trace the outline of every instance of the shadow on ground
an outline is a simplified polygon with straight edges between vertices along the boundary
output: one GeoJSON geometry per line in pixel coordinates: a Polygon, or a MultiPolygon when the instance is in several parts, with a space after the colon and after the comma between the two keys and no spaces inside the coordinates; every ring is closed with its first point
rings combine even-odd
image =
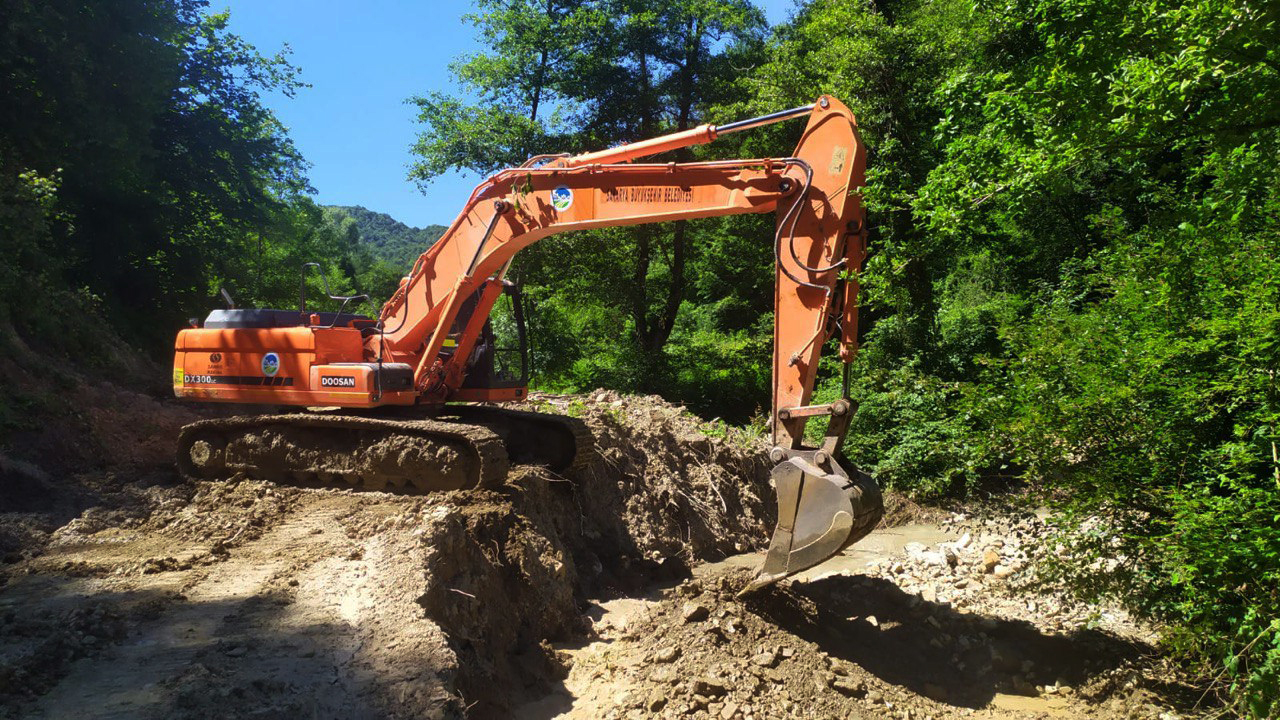
{"type": "Polygon", "coordinates": [[[398,648],[379,647],[364,628],[338,622],[308,623],[289,616],[292,600],[286,592],[265,593],[240,602],[189,602],[171,592],[148,590],[85,595],[75,578],[45,577],[29,588],[9,587],[0,598],[0,717],[49,718],[109,718],[195,720],[234,717],[271,719],[320,718],[381,719],[393,712],[411,718],[458,718],[464,711],[437,671],[454,671],[429,660],[436,648],[407,643],[398,648]],[[386,673],[388,654],[400,671],[386,673]],[[36,603],[27,591],[36,591],[43,597],[36,603]]]}
{"type": "Polygon", "coordinates": [[[1153,651],[1096,630],[1084,630],[1068,635],[1045,634],[1030,623],[956,611],[948,605],[927,602],[884,579],[861,576],[833,576],[766,595],[748,605],[754,612],[785,630],[814,643],[832,657],[850,661],[883,680],[956,707],[985,708],[998,693],[1034,695],[1034,685],[1064,685],[1076,688],[1100,673],[1153,651]]]}

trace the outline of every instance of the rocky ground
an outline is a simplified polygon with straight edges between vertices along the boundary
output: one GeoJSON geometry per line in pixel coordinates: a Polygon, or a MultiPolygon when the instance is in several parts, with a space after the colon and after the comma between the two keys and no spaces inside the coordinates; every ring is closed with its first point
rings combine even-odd
{"type": "Polygon", "coordinates": [[[80,430],[94,460],[57,432],[30,441],[46,453],[7,453],[0,465],[0,717],[170,718],[737,717],[1182,717],[1195,700],[1153,651],[1153,634],[1114,609],[1075,606],[1035,581],[1036,558],[1045,520],[1033,515],[940,513],[892,497],[888,524],[844,555],[772,590],[744,599],[735,597],[769,532],[773,511],[767,464],[759,439],[703,423],[659,400],[598,393],[582,397],[539,396],[530,407],[582,416],[596,439],[592,462],[569,477],[519,466],[501,490],[408,497],[384,493],[292,488],[243,478],[222,483],[179,478],[167,460],[177,427],[195,417],[187,408],[104,385],[95,387],[80,430]]]}
{"type": "Polygon", "coordinates": [[[740,599],[735,595],[749,575],[743,557],[701,566],[693,578],[643,597],[615,600],[598,605],[592,640],[562,647],[571,671],[557,693],[522,709],[521,717],[692,718],[897,718],[1022,717],[1190,718],[1196,695],[1153,655],[1153,634],[1116,609],[1079,606],[1043,588],[1033,592],[1036,551],[1031,541],[1046,530],[1044,521],[1034,517],[973,520],[957,515],[940,524],[917,524],[881,529],[865,541],[870,546],[806,573],[772,592],[740,599]]]}

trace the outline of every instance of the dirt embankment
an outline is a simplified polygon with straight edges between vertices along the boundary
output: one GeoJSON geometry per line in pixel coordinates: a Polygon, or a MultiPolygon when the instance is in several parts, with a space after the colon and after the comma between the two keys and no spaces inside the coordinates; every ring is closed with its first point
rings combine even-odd
{"type": "Polygon", "coordinates": [[[985,571],[979,545],[1013,541],[1005,530],[948,526],[949,537],[972,532],[971,546],[955,566],[937,564],[936,551],[893,542],[894,529],[871,537],[829,569],[745,603],[732,596],[754,558],[737,555],[767,543],[774,511],[760,439],[711,427],[657,399],[612,395],[536,398],[529,408],[577,415],[592,429],[591,462],[566,477],[535,467],[516,467],[501,489],[411,497],[375,492],[300,489],[253,480],[194,481],[178,477],[167,460],[178,426],[196,417],[186,408],[106,387],[81,421],[97,448],[118,447],[97,463],[4,460],[0,472],[12,499],[0,515],[0,716],[132,718],[311,717],[377,718],[546,717],[806,717],[963,716],[978,712],[1004,717],[1086,712],[1111,717],[1160,711],[1170,700],[1150,695],[1140,678],[1096,685],[1126,663],[1142,665],[1143,640],[1111,630],[1077,638],[1078,626],[1054,628],[1025,619],[1026,605],[1009,587],[1029,558],[1004,550],[1010,578],[985,571]],[[998,607],[960,598],[984,596],[980,587],[1003,599],[998,607]]]}
{"type": "Polygon", "coordinates": [[[458,688],[474,715],[500,715],[516,702],[538,694],[564,671],[547,641],[563,641],[589,630],[582,611],[586,598],[638,593],[653,583],[688,578],[690,565],[743,551],[769,537],[768,468],[759,442],[740,434],[718,439],[699,431],[696,420],[656,398],[624,398],[600,392],[588,399],[545,397],[535,402],[544,410],[577,413],[589,426],[596,443],[587,466],[563,478],[538,468],[517,468],[502,491],[456,493],[431,508],[420,531],[427,553],[423,608],[450,636],[459,655],[458,688]]]}
{"type": "Polygon", "coordinates": [[[1150,632],[1112,607],[1083,607],[1043,588],[1033,593],[1035,552],[1029,539],[1046,528],[1036,517],[913,525],[879,529],[866,540],[867,546],[758,596],[736,597],[749,574],[740,557],[695,568],[694,578],[642,597],[604,601],[594,610],[591,640],[562,646],[571,671],[554,693],[517,710],[518,718],[698,718],[754,720],[761,718],[1140,718],[1162,720],[1213,713],[1194,709],[1198,697],[1175,668],[1166,667],[1153,655],[1150,632]]]}

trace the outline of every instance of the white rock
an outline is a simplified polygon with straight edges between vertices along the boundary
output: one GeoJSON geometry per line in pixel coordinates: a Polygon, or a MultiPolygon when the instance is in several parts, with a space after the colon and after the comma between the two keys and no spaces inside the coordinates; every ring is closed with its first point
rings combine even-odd
{"type": "Polygon", "coordinates": [[[939,567],[950,567],[949,561],[945,553],[928,551],[921,553],[921,559],[930,566],[939,567]]]}

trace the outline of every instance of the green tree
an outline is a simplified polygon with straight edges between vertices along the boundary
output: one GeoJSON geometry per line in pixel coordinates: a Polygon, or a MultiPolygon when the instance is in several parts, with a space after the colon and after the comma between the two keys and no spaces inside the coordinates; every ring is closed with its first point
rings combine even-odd
{"type": "MultiPolygon", "coordinates": [[[[845,451],[855,462],[890,487],[924,493],[956,491],[991,469],[991,462],[970,441],[975,425],[960,412],[963,382],[976,378],[975,356],[994,347],[996,318],[1017,302],[992,283],[1002,267],[973,248],[940,246],[913,209],[916,193],[942,159],[944,142],[934,131],[949,109],[938,91],[951,78],[981,71],[988,29],[984,15],[964,0],[936,2],[872,2],[868,0],[816,0],[800,7],[791,22],[774,29],[762,65],[736,82],[736,99],[716,112],[725,116],[751,115],[808,102],[819,93],[832,93],[846,102],[857,115],[862,138],[869,148],[867,183],[863,193],[870,221],[870,257],[862,274],[861,332],[865,345],[855,369],[852,391],[860,405],[845,451]]],[[[748,139],[744,155],[789,153],[800,130],[781,124],[748,139]]],[[[831,398],[841,392],[838,369],[832,365],[818,396],[831,398]]]]}
{"type": "MultiPolygon", "coordinates": [[[[917,491],[956,492],[977,482],[1017,475],[1058,501],[1065,520],[1107,522],[1120,547],[1081,545],[1086,554],[1127,558],[1105,574],[1077,561],[1058,570],[1087,596],[1109,594],[1168,624],[1170,647],[1201,664],[1207,682],[1242,714],[1274,717],[1280,685],[1280,608],[1275,591],[1280,555],[1276,446],[1277,288],[1276,281],[1280,71],[1274,42],[1280,10],[1252,2],[1152,3],[1020,1],[998,8],[964,0],[940,3],[815,0],[773,34],[766,63],[740,83],[747,113],[804,101],[816,91],[834,92],[856,111],[871,152],[866,196],[872,223],[872,257],[864,274],[866,341],[853,386],[860,404],[846,452],[888,484],[917,491]]],[[[787,142],[782,128],[753,142],[787,142]]]]}
{"type": "MultiPolygon", "coordinates": [[[[438,95],[416,98],[424,129],[414,150],[420,158],[411,175],[423,183],[450,167],[485,172],[521,161],[532,152],[586,150],[694,127],[705,115],[706,107],[722,99],[732,76],[760,48],[765,23],[760,12],[744,0],[637,2],[611,0],[604,2],[484,4],[472,20],[495,51],[461,60],[453,69],[462,84],[482,99],[474,107],[438,95]]],[[[598,318],[603,326],[574,328],[615,339],[623,328],[631,343],[578,343],[582,353],[559,358],[560,379],[575,387],[611,381],[623,389],[657,390],[672,382],[671,353],[664,352],[688,298],[696,246],[708,242],[721,225],[707,223],[696,231],[685,223],[583,233],[562,243],[543,243],[521,255],[514,273],[530,286],[530,296],[546,311],[576,316],[546,326],[563,326],[598,318]],[[603,308],[610,312],[581,312],[586,307],[603,308]],[[628,320],[619,328],[619,314],[628,320]]],[[[675,152],[675,160],[692,160],[692,152],[675,152]]],[[[555,340],[535,333],[535,343],[545,345],[555,340]]]]}
{"type": "MultiPolygon", "coordinates": [[[[1083,544],[1085,552],[1127,558],[1110,573],[1082,572],[1079,562],[1059,569],[1084,592],[1113,595],[1139,611],[1168,622],[1170,647],[1202,663],[1208,680],[1241,714],[1274,717],[1280,692],[1280,540],[1274,443],[1276,410],[1273,378],[1280,329],[1276,224],[1280,179],[1274,160],[1280,147],[1280,58],[1274,45],[1280,10],[1247,2],[1133,4],[1028,0],[996,10],[975,10],[987,30],[980,72],[951,73],[933,95],[945,114],[934,130],[941,156],[911,199],[908,210],[930,239],[923,247],[942,260],[938,325],[945,330],[952,298],[969,311],[1013,298],[991,316],[996,341],[950,347],[980,370],[959,377],[969,398],[945,413],[978,417],[971,445],[1022,468],[1033,483],[1054,479],[1068,520],[1108,523],[1120,547],[1083,544]],[[978,278],[984,292],[956,294],[978,278]],[[994,261],[954,263],[977,253],[994,261]]],[[[946,349],[945,331],[932,343],[946,349]]],[[[944,379],[943,365],[929,371],[944,379]]]]}
{"type": "Polygon", "coordinates": [[[300,86],[295,69],[280,55],[266,57],[226,30],[227,13],[206,14],[203,0],[134,0],[104,4],[71,0],[32,2],[14,0],[4,3],[6,21],[0,29],[0,164],[9,175],[31,169],[45,178],[57,173],[62,180],[57,204],[75,220],[58,240],[64,279],[101,297],[106,312],[135,336],[158,344],[168,341],[172,327],[207,302],[207,277],[227,274],[245,252],[244,240],[306,188],[302,162],[279,124],[259,100],[260,91],[281,90],[288,94],[300,86]]]}

